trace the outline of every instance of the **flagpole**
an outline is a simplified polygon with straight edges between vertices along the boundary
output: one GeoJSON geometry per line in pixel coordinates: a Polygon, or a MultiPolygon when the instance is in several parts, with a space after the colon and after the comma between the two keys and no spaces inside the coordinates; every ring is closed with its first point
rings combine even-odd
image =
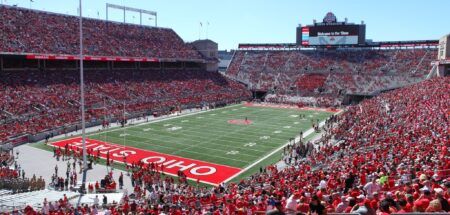
{"type": "MultiPolygon", "coordinates": [[[[80,62],[80,87],[81,105],[82,135],[82,139],[83,161],[83,169],[82,184],[80,190],[83,194],[85,191],[86,175],[87,171],[86,150],[86,146],[85,125],[85,108],[84,87],[84,81],[83,60],[83,39],[82,18],[82,0],[79,0],[79,32],[80,50],[80,54],[79,58],[80,62]]],[[[80,204],[80,202],[77,203],[80,204]]]]}

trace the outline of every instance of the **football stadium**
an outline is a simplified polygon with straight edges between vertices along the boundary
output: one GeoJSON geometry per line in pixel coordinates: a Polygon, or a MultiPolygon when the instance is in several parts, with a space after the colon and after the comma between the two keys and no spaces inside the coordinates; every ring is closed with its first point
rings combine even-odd
{"type": "MultiPolygon", "coordinates": [[[[414,40],[415,35],[399,40],[372,40],[371,24],[338,16],[332,12],[314,14],[314,19],[291,27],[291,40],[280,43],[254,40],[249,42],[233,37],[237,45],[231,50],[219,50],[222,41],[207,38],[209,22],[200,22],[198,39],[187,42],[159,11],[151,11],[147,5],[141,8],[107,2],[102,7],[105,19],[91,1],[87,11],[97,10],[97,18],[82,16],[86,7],[79,1],[76,15],[32,8],[39,1],[23,1],[3,0],[0,5],[0,214],[199,214],[361,214],[365,215],[406,214],[448,214],[450,210],[450,126],[450,35],[443,25],[438,37],[414,40]],[[132,22],[125,19],[132,13],[132,22]],[[206,37],[201,36],[206,26],[206,37]],[[160,27],[161,22],[170,25],[160,27]]],[[[249,18],[242,14],[243,23],[249,18]]]]}

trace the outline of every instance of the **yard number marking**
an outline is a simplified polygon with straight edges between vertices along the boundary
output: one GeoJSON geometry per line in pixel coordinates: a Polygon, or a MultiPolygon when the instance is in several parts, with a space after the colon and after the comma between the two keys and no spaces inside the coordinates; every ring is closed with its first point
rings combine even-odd
{"type": "Polygon", "coordinates": [[[270,136],[264,136],[260,137],[260,139],[265,140],[270,139],[270,136]]]}
{"type": "Polygon", "coordinates": [[[256,145],[256,143],[252,142],[248,143],[243,145],[246,147],[252,147],[256,145]]]}
{"type": "Polygon", "coordinates": [[[235,151],[233,150],[228,152],[225,154],[235,155],[239,153],[239,151],[235,151]]]}
{"type": "Polygon", "coordinates": [[[175,131],[181,129],[182,129],[182,127],[176,126],[172,127],[171,127],[166,130],[172,131],[175,131]]]}

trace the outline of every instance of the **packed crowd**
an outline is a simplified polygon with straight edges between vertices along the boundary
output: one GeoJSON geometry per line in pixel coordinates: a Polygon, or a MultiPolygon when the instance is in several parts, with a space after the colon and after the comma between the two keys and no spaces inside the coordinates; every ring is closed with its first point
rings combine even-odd
{"type": "Polygon", "coordinates": [[[84,213],[96,213],[101,207],[105,214],[125,214],[129,213],[158,214],[303,214],[311,213],[322,214],[330,213],[387,214],[417,212],[435,212],[446,213],[450,211],[450,160],[448,148],[449,139],[448,132],[448,112],[450,101],[450,77],[429,80],[409,87],[389,92],[351,107],[341,115],[332,117],[326,121],[321,139],[316,142],[301,142],[289,145],[283,151],[283,159],[287,165],[283,170],[273,165],[261,168],[259,172],[237,183],[222,184],[216,187],[209,188],[193,183],[188,183],[182,171],[176,180],[161,173],[161,167],[153,164],[132,163],[130,167],[134,189],[131,194],[132,198],[125,197],[122,203],[86,206],[78,208],[64,208],[59,211],[71,212],[78,210],[84,213]]]}
{"type": "MultiPolygon", "coordinates": [[[[448,131],[448,112],[450,101],[449,91],[450,83],[450,78],[442,78],[424,82],[413,86],[387,93],[353,107],[336,119],[337,124],[329,123],[326,127],[326,133],[307,159],[301,159],[302,144],[291,148],[288,154],[291,159],[293,167],[283,171],[283,176],[288,176],[285,181],[299,181],[293,185],[300,188],[300,195],[292,198],[299,200],[298,204],[292,203],[301,211],[307,197],[303,194],[321,199],[323,209],[332,212],[346,213],[351,212],[370,214],[376,211],[383,213],[428,212],[448,212],[450,208],[448,203],[450,196],[450,162],[448,147],[449,140],[448,131]]],[[[286,209],[295,209],[287,203],[286,209]]]]}
{"type": "MultiPolygon", "coordinates": [[[[280,171],[273,166],[266,167],[249,179],[209,189],[196,186],[187,185],[182,176],[177,183],[171,178],[161,176],[157,166],[134,164],[135,191],[139,204],[133,212],[151,211],[155,212],[199,214],[207,212],[214,214],[251,214],[281,211],[287,214],[310,213],[325,214],[325,212],[372,214],[385,214],[411,212],[448,212],[450,196],[450,161],[448,151],[448,110],[450,102],[450,77],[427,81],[410,87],[387,93],[351,108],[345,113],[328,121],[323,138],[313,147],[308,143],[300,143],[289,147],[285,153],[291,156],[288,168],[280,171]]],[[[129,212],[129,205],[123,203],[122,207],[116,207],[111,210],[129,212]]]]}
{"type": "MultiPolygon", "coordinates": [[[[249,99],[250,94],[243,85],[229,80],[223,77],[219,73],[196,70],[143,71],[131,70],[108,71],[104,70],[85,71],[87,122],[108,119],[119,119],[123,116],[124,107],[127,113],[150,115],[155,112],[166,113],[174,108],[191,108],[199,105],[222,104],[236,102],[249,99]]],[[[51,71],[27,71],[12,71],[0,73],[0,112],[7,113],[7,117],[0,122],[0,142],[11,136],[25,133],[34,134],[58,127],[70,125],[79,121],[79,77],[78,72],[73,70],[51,71]]]]}
{"type": "Polygon", "coordinates": [[[396,50],[347,50],[325,51],[237,51],[227,71],[228,75],[247,83],[255,89],[274,90],[281,94],[311,95],[311,91],[317,94],[331,94],[335,95],[342,90],[349,93],[369,94],[377,91],[415,83],[418,77],[422,77],[429,72],[429,65],[435,58],[436,49],[400,49],[396,50]]]}
{"type": "MultiPolygon", "coordinates": [[[[84,40],[84,54],[95,56],[151,57],[160,58],[195,59],[201,59],[200,53],[189,46],[171,29],[160,28],[129,24],[126,24],[86,18],[83,22],[84,40]]],[[[78,36],[79,23],[78,17],[37,11],[1,5],[0,10],[2,17],[0,24],[0,28],[2,32],[2,37],[0,43],[0,51],[4,52],[23,53],[52,54],[65,54],[74,55],[79,53],[78,36]]]]}

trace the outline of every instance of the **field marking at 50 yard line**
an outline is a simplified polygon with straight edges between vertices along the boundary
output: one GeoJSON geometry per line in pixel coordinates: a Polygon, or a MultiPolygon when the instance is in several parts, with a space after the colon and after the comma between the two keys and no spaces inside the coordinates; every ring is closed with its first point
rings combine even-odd
{"type": "MultiPolygon", "coordinates": [[[[244,173],[250,169],[255,166],[259,163],[265,160],[274,154],[281,150],[285,147],[291,143],[289,142],[286,143],[275,150],[274,150],[263,157],[259,159],[255,162],[244,168],[239,172],[225,180],[224,183],[226,183],[232,180],[238,176],[244,173]]],[[[309,129],[303,133],[303,138],[305,138],[311,134],[313,134],[314,130],[315,129],[311,128],[309,129]]],[[[327,120],[324,120],[319,123],[319,128],[321,128],[325,125],[325,121],[327,120]]],[[[294,142],[295,142],[299,141],[300,135],[298,135],[297,137],[296,135],[294,142]]],[[[343,112],[343,110],[341,110],[332,115],[337,115],[343,112]]]]}

